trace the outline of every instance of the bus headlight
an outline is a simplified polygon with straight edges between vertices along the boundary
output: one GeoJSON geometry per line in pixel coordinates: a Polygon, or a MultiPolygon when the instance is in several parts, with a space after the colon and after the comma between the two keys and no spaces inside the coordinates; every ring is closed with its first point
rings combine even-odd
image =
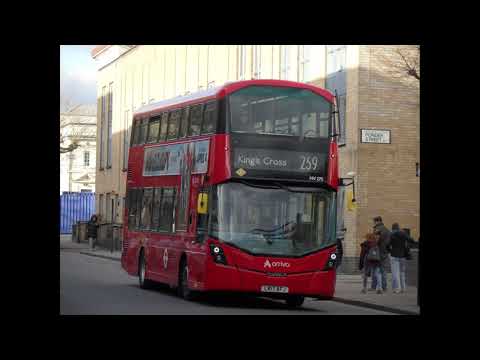
{"type": "Polygon", "coordinates": [[[214,244],[210,244],[211,255],[212,255],[214,262],[222,264],[227,265],[227,263],[225,255],[222,248],[219,246],[214,244]]]}
{"type": "Polygon", "coordinates": [[[325,266],[324,270],[330,270],[335,267],[337,257],[336,253],[331,253],[325,266]]]}

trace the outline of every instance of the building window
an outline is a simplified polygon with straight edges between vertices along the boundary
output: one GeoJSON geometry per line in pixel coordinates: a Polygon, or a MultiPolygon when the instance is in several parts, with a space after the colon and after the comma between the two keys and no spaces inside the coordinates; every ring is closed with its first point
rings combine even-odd
{"type": "Polygon", "coordinates": [[[322,50],[323,46],[315,45],[300,45],[299,48],[299,58],[298,75],[299,81],[304,82],[308,82],[321,77],[321,58],[322,50]]]}
{"type": "Polygon", "coordinates": [[[85,151],[84,154],[84,165],[85,167],[89,167],[90,165],[90,153],[89,151],[85,151]]]}
{"type": "Polygon", "coordinates": [[[280,51],[280,79],[283,80],[288,80],[289,70],[290,70],[289,55],[289,46],[287,45],[282,45],[280,51]]]}
{"type": "Polygon", "coordinates": [[[105,195],[101,194],[99,195],[98,212],[98,213],[102,220],[104,219],[104,206],[103,208],[104,200],[104,196],[105,195]]]}
{"type": "Polygon", "coordinates": [[[326,49],[327,53],[327,75],[329,75],[345,69],[346,65],[346,45],[327,45],[326,49]]]}
{"type": "Polygon", "coordinates": [[[100,136],[100,150],[99,148],[100,154],[99,159],[100,169],[104,169],[104,130],[106,114],[106,88],[105,85],[102,89],[101,103],[100,136]]]}
{"type": "Polygon", "coordinates": [[[239,45],[237,49],[238,57],[238,78],[239,80],[243,80],[245,79],[246,65],[246,46],[244,45],[239,45]]]}
{"type": "Polygon", "coordinates": [[[327,75],[326,80],[326,88],[332,92],[337,94],[337,103],[339,114],[338,121],[339,119],[338,127],[339,125],[338,134],[339,132],[338,143],[340,145],[344,145],[346,142],[346,70],[345,72],[346,64],[346,45],[330,45],[326,47],[326,71],[327,75]]]}
{"type": "Polygon", "coordinates": [[[262,54],[261,51],[261,46],[256,44],[253,48],[253,65],[254,69],[253,76],[254,79],[260,79],[261,77],[261,58],[262,54]]]}
{"type": "Polygon", "coordinates": [[[112,194],[108,193],[106,195],[106,221],[107,223],[111,223],[112,222],[111,211],[112,213],[111,204],[111,195],[112,194]]]}
{"type": "Polygon", "coordinates": [[[111,168],[112,164],[112,122],[113,100],[113,83],[109,83],[108,102],[108,132],[107,153],[107,168],[111,168]]]}
{"type": "Polygon", "coordinates": [[[117,223],[118,218],[119,202],[119,195],[115,195],[115,199],[112,199],[112,209],[113,209],[112,213],[113,223],[117,223]]]}

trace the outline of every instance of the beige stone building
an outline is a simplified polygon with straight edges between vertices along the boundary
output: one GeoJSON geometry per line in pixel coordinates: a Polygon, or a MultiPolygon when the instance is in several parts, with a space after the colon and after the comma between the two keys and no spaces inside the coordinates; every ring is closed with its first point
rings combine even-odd
{"type": "Polygon", "coordinates": [[[75,141],[80,145],[72,151],[60,154],[60,194],[64,192],[79,192],[84,191],[95,192],[96,158],[96,129],[97,125],[96,108],[95,104],[83,104],[74,107],[68,111],[60,113],[60,130],[61,146],[66,147],[75,141]]]}
{"type": "Polygon", "coordinates": [[[419,182],[418,169],[420,160],[419,145],[419,81],[400,70],[398,65],[402,60],[397,50],[408,53],[415,51],[415,46],[357,45],[161,45],[155,46],[101,45],[91,52],[98,65],[97,86],[98,99],[96,191],[97,197],[97,208],[105,222],[122,223],[131,117],[133,112],[143,105],[160,100],[180,96],[229,81],[258,78],[271,79],[283,79],[309,83],[338,92],[341,117],[340,176],[346,178],[348,173],[355,172],[356,207],[347,206],[351,187],[344,189],[347,195],[341,205],[343,216],[339,218],[339,229],[343,221],[346,229],[344,244],[345,270],[353,269],[359,253],[359,244],[367,232],[372,230],[372,217],[380,214],[389,228],[393,222],[399,222],[401,227],[410,229],[411,235],[417,240],[420,231],[419,204],[419,182]]]}

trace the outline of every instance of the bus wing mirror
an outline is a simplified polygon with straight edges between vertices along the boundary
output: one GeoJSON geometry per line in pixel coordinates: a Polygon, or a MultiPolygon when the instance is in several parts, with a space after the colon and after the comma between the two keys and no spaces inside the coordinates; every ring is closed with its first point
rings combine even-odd
{"type": "Polygon", "coordinates": [[[207,214],[208,204],[208,194],[206,193],[199,193],[198,197],[197,212],[199,214],[207,214]]]}

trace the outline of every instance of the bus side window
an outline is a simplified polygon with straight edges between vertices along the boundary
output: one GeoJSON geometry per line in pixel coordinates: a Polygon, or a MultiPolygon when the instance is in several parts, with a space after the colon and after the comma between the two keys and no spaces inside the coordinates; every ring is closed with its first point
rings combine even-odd
{"type": "Polygon", "coordinates": [[[131,146],[135,146],[138,145],[139,131],[140,121],[137,121],[135,118],[134,120],[133,126],[132,141],[131,146]]]}
{"type": "Polygon", "coordinates": [[[162,188],[155,188],[154,191],[153,199],[152,220],[151,230],[154,231],[158,231],[160,223],[161,197],[162,199],[162,188]]]}
{"type": "Polygon", "coordinates": [[[164,112],[166,113],[163,113],[161,118],[160,133],[158,141],[161,142],[166,140],[167,131],[168,127],[168,112],[164,112]]]}
{"type": "Polygon", "coordinates": [[[201,133],[204,134],[210,134],[215,132],[217,125],[217,113],[216,108],[217,110],[216,102],[215,101],[205,104],[204,118],[202,126],[202,130],[201,133]]]}
{"type": "Polygon", "coordinates": [[[136,209],[135,225],[135,229],[139,229],[140,227],[141,215],[142,203],[143,193],[143,189],[137,189],[136,209]]]}
{"type": "Polygon", "coordinates": [[[140,132],[138,142],[139,146],[140,145],[145,143],[147,134],[148,126],[148,118],[144,118],[146,119],[141,120],[140,128],[140,132]]]}
{"type": "Polygon", "coordinates": [[[130,231],[134,229],[137,210],[136,212],[137,198],[137,193],[138,193],[137,189],[132,188],[128,190],[127,198],[128,216],[128,226],[130,231]]]}
{"type": "Polygon", "coordinates": [[[167,139],[170,140],[177,139],[179,127],[179,122],[181,114],[181,110],[177,110],[170,112],[170,115],[168,125],[168,132],[167,139]]]}
{"type": "Polygon", "coordinates": [[[160,213],[159,230],[166,232],[172,232],[173,226],[173,221],[174,215],[173,217],[174,205],[174,194],[175,196],[174,188],[170,187],[163,188],[163,194],[160,207],[160,213]]]}
{"type": "Polygon", "coordinates": [[[143,200],[142,198],[141,219],[141,226],[142,230],[150,230],[151,222],[151,213],[152,207],[151,209],[153,194],[153,189],[151,188],[147,188],[149,189],[144,189],[143,200]]]}
{"type": "Polygon", "coordinates": [[[187,136],[187,132],[189,124],[189,115],[190,111],[189,107],[185,107],[187,108],[182,109],[181,119],[181,123],[180,128],[179,138],[183,138],[187,136]]]}
{"type": "Polygon", "coordinates": [[[157,140],[159,131],[160,123],[160,119],[161,118],[158,117],[150,119],[148,132],[147,143],[155,143],[157,140]]]}
{"type": "Polygon", "coordinates": [[[203,114],[202,110],[203,106],[202,104],[195,106],[191,108],[190,121],[190,125],[188,133],[188,136],[193,136],[200,135],[202,122],[203,114]]]}

